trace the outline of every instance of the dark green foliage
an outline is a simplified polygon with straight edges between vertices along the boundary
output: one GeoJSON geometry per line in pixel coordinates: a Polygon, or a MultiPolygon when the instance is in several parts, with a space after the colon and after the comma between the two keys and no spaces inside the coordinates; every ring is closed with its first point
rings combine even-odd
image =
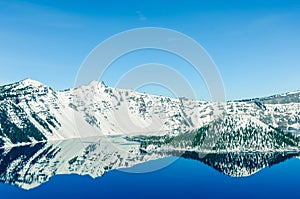
{"type": "Polygon", "coordinates": [[[57,123],[60,127],[61,125],[54,116],[50,115],[48,115],[46,119],[46,120],[52,127],[57,128],[57,123]],[[56,124],[54,122],[55,120],[56,124]]]}
{"type": "Polygon", "coordinates": [[[250,153],[252,152],[244,153],[239,153],[234,152],[226,153],[215,153],[207,154],[204,156],[196,152],[189,152],[189,151],[179,155],[182,157],[189,159],[193,159],[204,163],[212,167],[222,173],[235,177],[245,176],[253,174],[262,169],[266,167],[270,167],[279,163],[287,160],[291,158],[299,156],[299,152],[276,152],[250,153]]]}
{"type": "Polygon", "coordinates": [[[77,107],[75,107],[77,106],[72,103],[70,103],[69,106],[71,108],[77,111],[78,111],[77,107]]]}
{"type": "Polygon", "coordinates": [[[203,127],[197,130],[195,136],[193,140],[192,145],[194,147],[198,145],[201,145],[203,142],[206,135],[206,133],[208,130],[208,126],[204,126],[206,127],[203,127]]]}
{"type": "Polygon", "coordinates": [[[263,110],[266,110],[266,106],[260,102],[258,101],[253,102],[260,108],[263,110]]]}
{"type": "Polygon", "coordinates": [[[86,113],[85,116],[86,116],[85,121],[90,124],[96,126],[98,126],[98,122],[95,116],[89,115],[91,114],[86,113]]]}
{"type": "Polygon", "coordinates": [[[75,157],[69,160],[69,164],[73,164],[75,161],[76,163],[76,161],[78,157],[79,156],[75,156],[75,157]]]}
{"type": "Polygon", "coordinates": [[[258,102],[262,104],[282,104],[295,103],[299,103],[300,101],[300,91],[293,93],[288,93],[281,95],[274,95],[267,97],[261,98],[257,98],[242,100],[236,100],[236,102],[258,102]]]}
{"type": "MultiPolygon", "coordinates": [[[[1,162],[0,167],[0,176],[7,175],[5,172],[6,172],[9,167],[11,167],[11,163],[16,160],[21,158],[22,156],[22,161],[26,162],[30,159],[45,146],[45,143],[38,143],[33,146],[27,145],[28,146],[13,147],[8,153],[4,153],[4,149],[0,149],[0,158],[1,162]]],[[[21,163],[20,165],[16,165],[10,172],[9,174],[12,175],[11,180],[15,180],[18,179],[18,172],[23,169],[23,165],[21,163]]]]}
{"type": "Polygon", "coordinates": [[[3,145],[4,147],[4,141],[1,137],[0,139],[0,149],[3,145]]]}
{"type": "Polygon", "coordinates": [[[36,113],[31,113],[32,117],[45,129],[47,130],[47,131],[52,133],[52,131],[48,125],[47,122],[46,122],[39,117],[36,113]]]}
{"type": "Polygon", "coordinates": [[[157,147],[174,148],[181,150],[188,150],[193,149],[198,150],[231,151],[229,150],[250,151],[273,150],[283,149],[287,147],[299,147],[300,143],[299,138],[294,135],[289,133],[285,133],[281,130],[273,128],[267,129],[257,125],[253,122],[249,121],[246,125],[240,128],[232,118],[227,118],[223,120],[217,120],[213,123],[202,127],[197,130],[180,134],[176,136],[149,136],[151,137],[141,136],[135,137],[132,141],[137,141],[141,143],[141,149],[147,149],[148,145],[153,145],[157,147]]]}
{"type": "Polygon", "coordinates": [[[174,138],[175,137],[171,137],[166,135],[164,136],[143,136],[129,137],[125,138],[129,141],[140,142],[140,146],[141,148],[145,148],[150,145],[155,145],[160,146],[164,144],[168,144],[172,142],[174,138]]]}
{"type": "MultiPolygon", "coordinates": [[[[1,127],[0,132],[0,136],[5,137],[6,137],[14,144],[24,142],[31,142],[30,138],[34,138],[35,140],[40,141],[44,140],[47,138],[25,117],[24,116],[25,114],[23,110],[19,107],[13,104],[9,104],[11,107],[20,118],[22,127],[18,127],[16,124],[12,123],[4,107],[0,108],[0,121],[1,127]]],[[[8,105],[7,103],[6,106],[8,105]]]]}
{"type": "Polygon", "coordinates": [[[295,136],[289,133],[285,133],[281,131],[269,129],[265,129],[259,126],[252,124],[247,124],[245,128],[241,128],[234,130],[223,132],[221,134],[218,141],[213,148],[215,150],[237,149],[247,150],[251,149],[252,150],[277,149],[288,147],[298,147],[299,143],[299,139],[295,136]]]}

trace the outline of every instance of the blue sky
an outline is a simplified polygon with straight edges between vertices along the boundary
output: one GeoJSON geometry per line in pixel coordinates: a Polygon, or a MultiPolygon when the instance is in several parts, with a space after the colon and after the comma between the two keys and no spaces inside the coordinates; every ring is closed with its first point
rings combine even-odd
{"type": "MultiPolygon", "coordinates": [[[[79,68],[84,59],[94,47],[107,38],[122,31],[134,28],[147,27],[161,27],[173,29],[181,32],[193,38],[203,46],[215,62],[222,76],[226,92],[227,99],[235,99],[264,96],[277,93],[300,90],[300,38],[300,1],[275,1],[260,1],[256,0],[242,1],[208,1],[166,1],[160,0],[144,1],[140,0],[130,1],[61,1],[48,0],[24,1],[0,1],[0,85],[20,80],[28,77],[42,82],[51,86],[56,89],[65,89],[73,86],[79,68]]],[[[197,91],[197,98],[202,99],[210,98],[202,79],[196,76],[187,63],[175,56],[154,50],[149,50],[129,54],[119,59],[111,66],[110,71],[102,78],[109,86],[114,86],[123,73],[138,65],[153,62],[169,65],[186,77],[197,91]]],[[[140,89],[142,91],[165,95],[167,95],[167,91],[153,86],[140,89]]]]}

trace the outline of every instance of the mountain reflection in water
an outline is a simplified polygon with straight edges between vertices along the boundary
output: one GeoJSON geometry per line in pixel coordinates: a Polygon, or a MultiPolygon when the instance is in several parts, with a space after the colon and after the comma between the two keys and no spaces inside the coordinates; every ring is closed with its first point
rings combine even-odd
{"type": "Polygon", "coordinates": [[[252,175],[265,168],[284,161],[293,157],[299,156],[299,152],[277,152],[255,153],[239,153],[237,152],[202,154],[190,151],[184,152],[173,151],[152,153],[147,153],[139,148],[141,143],[130,141],[121,136],[112,136],[110,137],[97,137],[91,138],[66,140],[57,142],[39,143],[32,145],[22,146],[11,148],[0,149],[0,178],[1,182],[17,186],[26,189],[32,189],[49,180],[52,176],[62,174],[68,174],[89,175],[94,178],[98,177],[111,170],[132,167],[132,166],[158,159],[173,156],[197,160],[215,169],[220,172],[233,177],[243,177],[252,175]]]}

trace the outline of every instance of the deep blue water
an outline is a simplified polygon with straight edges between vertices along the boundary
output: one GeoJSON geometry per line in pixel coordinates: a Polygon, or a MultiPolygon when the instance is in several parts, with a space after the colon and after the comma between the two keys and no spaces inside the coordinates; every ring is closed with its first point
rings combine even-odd
{"type": "MultiPolygon", "coordinates": [[[[179,158],[174,163],[163,169],[153,172],[141,174],[128,173],[116,170],[108,172],[104,176],[94,179],[88,176],[68,175],[59,175],[55,176],[49,181],[36,188],[27,191],[11,185],[0,183],[0,198],[16,198],[52,198],[130,198],[300,198],[299,186],[300,176],[300,160],[295,158],[286,161],[264,169],[249,177],[237,178],[230,177],[198,161],[194,160],[179,158]]],[[[147,165],[152,163],[143,163],[147,165]]]]}

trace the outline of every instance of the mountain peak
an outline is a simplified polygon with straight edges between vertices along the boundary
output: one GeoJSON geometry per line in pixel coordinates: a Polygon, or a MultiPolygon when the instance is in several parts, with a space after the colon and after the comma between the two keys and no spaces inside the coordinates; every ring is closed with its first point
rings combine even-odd
{"type": "Polygon", "coordinates": [[[18,82],[19,83],[25,86],[30,86],[28,85],[35,86],[39,86],[44,85],[40,82],[35,80],[29,79],[31,78],[28,78],[24,79],[18,82]]]}
{"type": "Polygon", "coordinates": [[[2,91],[9,90],[11,91],[20,89],[24,89],[28,87],[37,88],[46,88],[44,87],[50,88],[50,87],[45,85],[38,81],[30,79],[31,78],[28,78],[21,80],[17,82],[15,82],[5,85],[1,86],[2,90],[2,91]]]}
{"type": "Polygon", "coordinates": [[[96,80],[92,80],[91,82],[86,85],[88,86],[92,86],[90,87],[96,86],[105,87],[106,86],[104,82],[102,81],[100,82],[96,80]]]}

